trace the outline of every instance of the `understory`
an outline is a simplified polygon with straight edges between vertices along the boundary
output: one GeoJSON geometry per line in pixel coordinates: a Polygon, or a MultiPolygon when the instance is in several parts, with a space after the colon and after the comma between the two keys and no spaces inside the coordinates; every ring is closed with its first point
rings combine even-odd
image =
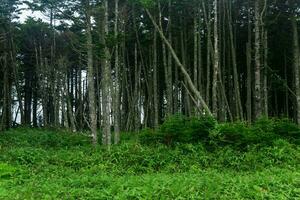
{"type": "MultiPolygon", "coordinates": [[[[195,143],[178,141],[171,143],[147,142],[149,136],[145,137],[145,133],[137,134],[122,134],[121,144],[108,149],[102,146],[92,147],[88,136],[84,134],[76,134],[60,130],[51,130],[20,128],[1,133],[0,142],[0,199],[136,199],[272,199],[276,200],[285,199],[300,199],[300,149],[298,140],[279,137],[267,143],[253,143],[243,146],[224,142],[219,142],[211,138],[207,141],[203,140],[195,143]]],[[[223,124],[209,134],[219,135],[226,126],[223,124]]],[[[168,130],[164,124],[160,131],[160,135],[168,130]]],[[[229,127],[241,126],[233,124],[229,127]]]]}

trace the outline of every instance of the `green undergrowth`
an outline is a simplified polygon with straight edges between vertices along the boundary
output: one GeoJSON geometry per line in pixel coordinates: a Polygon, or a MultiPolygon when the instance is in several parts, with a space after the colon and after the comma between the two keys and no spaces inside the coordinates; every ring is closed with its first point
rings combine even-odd
{"type": "Polygon", "coordinates": [[[203,144],[210,148],[214,147],[218,148],[222,146],[230,146],[237,149],[242,150],[249,145],[271,146],[277,140],[282,139],[290,142],[291,143],[300,144],[300,127],[288,119],[272,119],[262,118],[250,125],[245,122],[225,123],[218,124],[213,118],[208,116],[196,117],[188,117],[177,114],[179,115],[170,116],[160,127],[155,130],[145,128],[139,136],[139,141],[143,144],[147,145],[158,144],[158,143],[170,146],[176,145],[184,143],[203,144]]]}
{"type": "Polygon", "coordinates": [[[0,134],[0,199],[115,199],[235,199],[300,199],[300,148],[297,142],[297,127],[286,121],[289,125],[273,120],[268,124],[260,122],[252,126],[247,126],[240,123],[230,124],[219,124],[205,120],[195,119],[191,122],[186,117],[184,125],[190,124],[192,126],[182,130],[188,134],[174,139],[169,137],[161,141],[162,133],[174,130],[167,125],[158,131],[148,130],[152,134],[160,134],[159,139],[154,142],[142,141],[138,135],[122,134],[123,141],[120,145],[114,146],[109,150],[100,146],[95,148],[91,146],[89,137],[82,134],[77,134],[61,131],[34,129],[15,129],[0,134]],[[254,136],[246,136],[251,130],[270,140],[258,142],[254,136]],[[188,141],[190,136],[198,142],[188,141]],[[201,131],[200,137],[195,133],[201,131]],[[243,141],[249,141],[248,145],[243,141]],[[274,133],[275,129],[279,133],[274,133]]]}

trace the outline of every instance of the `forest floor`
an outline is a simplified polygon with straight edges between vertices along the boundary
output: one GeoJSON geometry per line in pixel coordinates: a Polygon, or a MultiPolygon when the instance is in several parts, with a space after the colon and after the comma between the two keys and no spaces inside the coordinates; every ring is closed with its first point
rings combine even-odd
{"type": "Polygon", "coordinates": [[[123,143],[108,150],[101,147],[92,148],[88,136],[55,131],[32,129],[18,129],[1,133],[0,138],[0,199],[39,199],[172,199],[266,199],[282,200],[289,199],[300,199],[300,146],[281,139],[276,141],[272,146],[251,145],[242,151],[231,147],[222,147],[215,149],[207,149],[201,144],[183,144],[171,147],[163,145],[142,145],[135,138],[123,139],[123,143]]]}

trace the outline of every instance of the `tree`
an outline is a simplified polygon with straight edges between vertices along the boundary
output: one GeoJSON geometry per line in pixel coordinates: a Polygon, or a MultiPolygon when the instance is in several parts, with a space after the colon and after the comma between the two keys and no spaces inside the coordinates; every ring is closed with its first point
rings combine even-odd
{"type": "Polygon", "coordinates": [[[97,118],[96,111],[95,94],[95,90],[94,71],[93,52],[93,48],[92,31],[91,16],[92,8],[89,0],[85,0],[83,1],[82,1],[85,12],[86,38],[87,58],[87,75],[88,93],[89,101],[88,101],[90,124],[89,124],[92,134],[92,141],[95,146],[98,143],[97,132],[97,118]]]}

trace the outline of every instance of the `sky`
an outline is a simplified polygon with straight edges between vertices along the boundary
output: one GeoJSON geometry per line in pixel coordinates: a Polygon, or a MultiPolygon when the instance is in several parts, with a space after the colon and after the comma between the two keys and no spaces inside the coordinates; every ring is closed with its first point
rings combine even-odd
{"type": "Polygon", "coordinates": [[[30,10],[28,10],[28,6],[24,4],[23,4],[18,7],[21,9],[22,9],[20,16],[19,22],[20,21],[21,23],[25,22],[25,21],[28,17],[32,17],[36,19],[42,19],[43,21],[47,21],[46,16],[41,13],[42,12],[37,11],[33,12],[30,10]]]}

